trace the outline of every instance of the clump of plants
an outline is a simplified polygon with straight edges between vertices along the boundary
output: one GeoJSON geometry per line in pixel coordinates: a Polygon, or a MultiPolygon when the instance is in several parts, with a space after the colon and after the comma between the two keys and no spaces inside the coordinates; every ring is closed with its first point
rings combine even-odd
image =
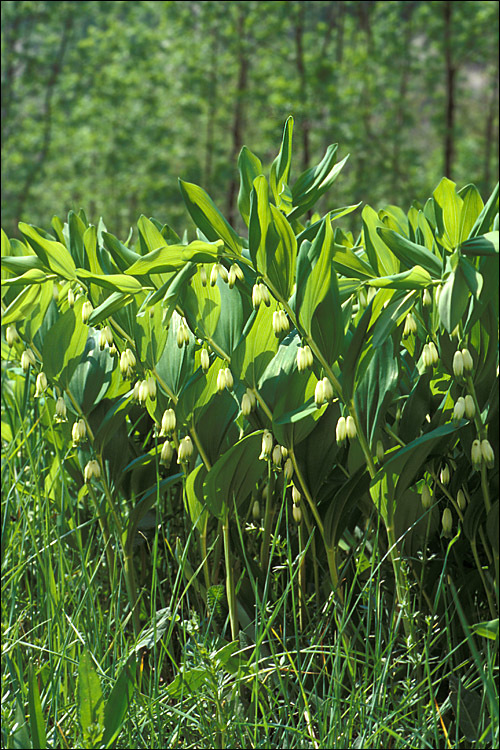
{"type": "MultiPolygon", "coordinates": [[[[461,683],[460,671],[469,660],[477,666],[498,644],[498,185],[485,204],[473,184],[460,188],[444,177],[425,203],[414,202],[407,213],[394,206],[362,209],[358,237],[341,229],[341,218],[362,204],[332,209],[321,217],[313,208],[339,176],[346,159],[337,162],[337,144],[329,147],[320,163],[291,180],[293,119],[286,120],[280,151],[268,171],[246,146],[240,152],[238,209],[247,232],[235,231],[202,187],[180,180],[180,189],[197,233],[193,241],[158,220],[142,216],[126,240],[115,237],[101,220],[93,226],[82,211],[69,213],[66,222],[54,215],[50,231],[20,222],[21,240],[2,236],[4,413],[9,436],[22,435],[29,410],[43,430],[44,477],[56,483],[49,500],[61,528],[72,527],[76,508],[80,522],[97,521],[102,555],[98,567],[102,592],[124,588],[127,604],[114,616],[124,623],[126,675],[133,682],[131,659],[177,633],[179,649],[185,635],[176,618],[180,590],[190,591],[193,609],[204,622],[214,648],[197,647],[186,672],[170,675],[170,697],[215,684],[218,669],[230,686],[217,706],[237,704],[257,718],[272,709],[284,662],[297,675],[305,736],[314,746],[321,709],[330,694],[323,670],[337,678],[340,691],[361,691],[360,672],[376,657],[396,661],[404,653],[417,685],[407,685],[419,714],[419,690],[429,690],[425,704],[440,725],[433,701],[450,696],[459,737],[471,735],[464,718],[471,682],[461,683]],[[169,568],[170,613],[158,615],[151,585],[158,563],[169,568]],[[433,659],[456,680],[443,697],[434,683],[433,659]],[[167,558],[157,563],[162,513],[170,517],[167,558]],[[271,683],[258,686],[267,670],[274,673],[271,683]],[[287,662],[293,647],[302,665],[287,662]],[[306,700],[307,690],[314,694],[314,711],[306,700]]],[[[494,727],[494,696],[483,683],[483,736],[494,727]]],[[[94,741],[113,742],[116,732],[93,718],[94,741]]],[[[82,681],[92,671],[84,651],[82,681]]],[[[228,742],[224,728],[218,728],[218,743],[228,742]]]]}

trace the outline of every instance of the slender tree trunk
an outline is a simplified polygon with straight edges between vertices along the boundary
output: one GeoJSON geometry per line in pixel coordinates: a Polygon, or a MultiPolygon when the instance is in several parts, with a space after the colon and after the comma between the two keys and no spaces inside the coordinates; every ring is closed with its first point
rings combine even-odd
{"type": "MultiPolygon", "coordinates": [[[[233,165],[240,150],[243,143],[244,103],[247,86],[249,61],[246,54],[245,33],[245,26],[246,14],[244,8],[245,3],[239,3],[236,37],[239,43],[238,47],[239,51],[239,63],[232,134],[231,166],[233,165]]],[[[237,189],[237,178],[234,172],[231,180],[228,192],[226,213],[229,223],[233,226],[235,217],[235,208],[237,189]]]]}
{"type": "Polygon", "coordinates": [[[444,175],[451,179],[453,172],[455,151],[454,136],[455,100],[455,82],[456,68],[453,62],[452,49],[452,18],[453,4],[452,0],[447,0],[443,3],[444,25],[445,72],[446,88],[445,136],[444,143],[444,175]]]}
{"type": "Polygon", "coordinates": [[[303,1],[298,3],[297,13],[295,27],[296,64],[300,83],[300,91],[304,114],[302,122],[302,164],[303,170],[308,168],[310,161],[310,125],[308,101],[308,93],[306,69],[305,67],[303,45],[303,34],[305,22],[305,4],[303,1]]]}
{"type": "Polygon", "coordinates": [[[41,121],[43,122],[41,143],[37,154],[34,159],[18,194],[16,204],[15,221],[13,225],[17,226],[21,218],[24,207],[28,199],[29,193],[35,174],[40,175],[49,152],[52,134],[52,101],[58,79],[62,71],[64,56],[69,40],[74,20],[73,12],[67,14],[61,33],[60,43],[56,52],[47,83],[41,121]]]}
{"type": "Polygon", "coordinates": [[[491,189],[491,161],[493,142],[498,139],[494,139],[494,126],[495,116],[498,112],[498,95],[499,91],[498,78],[498,59],[491,86],[491,96],[487,110],[485,126],[484,174],[484,186],[487,191],[491,189]]]}

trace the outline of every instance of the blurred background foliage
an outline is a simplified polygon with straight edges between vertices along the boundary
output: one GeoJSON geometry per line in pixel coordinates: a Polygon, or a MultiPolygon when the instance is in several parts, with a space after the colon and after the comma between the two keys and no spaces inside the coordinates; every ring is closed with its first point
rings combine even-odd
{"type": "MultiPolygon", "coordinates": [[[[407,210],[413,199],[424,200],[444,173],[460,186],[473,181],[486,198],[495,184],[498,165],[498,3],[480,0],[435,2],[403,1],[376,2],[248,0],[244,2],[88,1],[2,1],[2,224],[9,236],[16,236],[18,220],[46,226],[52,215],[83,207],[93,223],[102,215],[111,232],[125,237],[141,213],[171,224],[178,232],[191,225],[178,188],[177,177],[203,185],[236,228],[237,155],[243,143],[250,143],[267,168],[274,157],[285,118],[291,113],[295,119],[293,181],[303,169],[319,161],[328,143],[339,142],[339,156],[352,155],[324,208],[364,201],[377,208],[392,202],[407,210]]],[[[357,213],[350,217],[353,227],[359,222],[357,213]]]]}

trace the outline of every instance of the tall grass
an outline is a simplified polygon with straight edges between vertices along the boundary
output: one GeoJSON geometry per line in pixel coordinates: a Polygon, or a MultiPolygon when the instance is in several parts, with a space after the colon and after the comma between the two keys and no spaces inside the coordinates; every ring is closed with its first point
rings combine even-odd
{"type": "MultiPolygon", "coordinates": [[[[78,677],[82,649],[88,649],[107,697],[122,665],[136,652],[134,694],[115,746],[121,747],[182,748],[433,748],[498,747],[498,643],[472,634],[456,599],[453,581],[448,581],[445,560],[434,602],[434,616],[424,616],[418,609],[418,592],[408,589],[413,635],[406,636],[394,591],[390,552],[381,555],[376,524],[369,524],[347,540],[341,571],[341,593],[331,594],[319,610],[313,590],[302,586],[301,566],[312,564],[308,550],[315,540],[306,534],[301,541],[284,501],[276,514],[271,532],[266,578],[256,581],[251,555],[258,554],[264,530],[241,518],[232,531],[231,543],[238,551],[243,569],[235,569],[235,590],[253,598],[251,610],[238,613],[247,626],[232,646],[227,608],[223,599],[207,610],[199,593],[203,574],[192,561],[199,559],[193,528],[185,527],[175,493],[158,494],[158,501],[140,530],[134,556],[139,592],[142,633],[136,641],[122,569],[117,565],[110,580],[106,551],[94,507],[84,495],[79,496],[64,468],[64,457],[46,448],[43,400],[31,407],[27,399],[17,399],[7,387],[3,388],[2,495],[2,748],[41,746],[60,748],[84,747],[78,677]]],[[[319,566],[318,584],[327,587],[328,571],[319,566]]]]}

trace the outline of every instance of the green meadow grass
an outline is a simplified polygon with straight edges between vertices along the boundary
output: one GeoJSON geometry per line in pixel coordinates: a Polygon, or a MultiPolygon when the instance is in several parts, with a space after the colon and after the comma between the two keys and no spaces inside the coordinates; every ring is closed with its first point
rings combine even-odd
{"type": "MultiPolygon", "coordinates": [[[[2,748],[74,748],[110,746],[133,748],[498,748],[497,643],[470,633],[447,579],[445,563],[434,605],[437,616],[421,616],[417,592],[407,591],[413,629],[412,637],[407,637],[394,595],[390,560],[380,555],[376,527],[357,529],[351,555],[343,567],[343,602],[332,594],[318,611],[311,596],[300,628],[299,583],[301,556],[296,553],[296,529],[283,504],[272,529],[267,573],[262,600],[256,595],[253,621],[237,642],[230,645],[230,627],[224,600],[207,612],[198,593],[189,560],[196,541],[172,495],[161,496],[142,533],[134,555],[140,599],[141,636],[135,640],[124,579],[118,564],[110,581],[107,555],[94,507],[87,497],[79,498],[59,456],[51,454],[40,417],[43,400],[33,406],[5,397],[7,385],[3,386],[2,497],[2,748]],[[99,728],[87,723],[89,706],[101,689],[106,702],[125,664],[132,664],[127,685],[131,698],[124,712],[119,701],[109,708],[118,725],[118,735],[103,745],[99,728]],[[265,593],[280,591],[269,606],[265,593]]],[[[251,544],[241,557],[248,571],[235,570],[236,591],[243,579],[252,582],[251,544]]],[[[263,531],[240,520],[240,542],[253,536],[257,548],[263,531]]],[[[328,579],[327,571],[319,570],[320,584],[328,579]]],[[[120,682],[114,696],[125,693],[120,682]]]]}

